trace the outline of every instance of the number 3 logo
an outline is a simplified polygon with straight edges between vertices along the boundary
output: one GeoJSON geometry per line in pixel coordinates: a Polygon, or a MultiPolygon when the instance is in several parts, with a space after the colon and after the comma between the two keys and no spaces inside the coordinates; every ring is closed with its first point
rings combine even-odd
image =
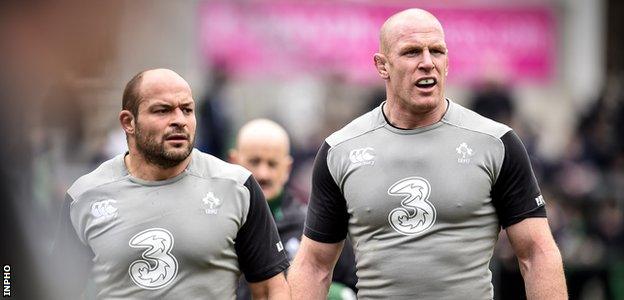
{"type": "Polygon", "coordinates": [[[178,271],[178,263],[176,259],[170,252],[173,248],[174,242],[173,236],[168,230],[160,228],[151,228],[134,235],[129,242],[129,246],[135,248],[144,248],[145,250],[142,254],[142,258],[131,263],[129,269],[129,274],[134,283],[142,288],[152,290],[163,288],[170,283],[176,278],[178,271]]]}
{"type": "Polygon", "coordinates": [[[392,185],[388,190],[389,196],[398,196],[402,197],[401,206],[393,209],[388,216],[388,220],[393,229],[402,234],[407,235],[414,235],[425,231],[432,227],[436,219],[436,212],[435,208],[429,199],[431,188],[429,183],[425,178],[419,177],[408,177],[400,180],[392,185]]]}

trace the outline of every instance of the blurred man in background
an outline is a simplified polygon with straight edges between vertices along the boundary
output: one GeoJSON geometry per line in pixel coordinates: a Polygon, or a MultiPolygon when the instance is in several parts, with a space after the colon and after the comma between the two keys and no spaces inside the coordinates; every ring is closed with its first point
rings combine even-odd
{"type": "Polygon", "coordinates": [[[289,265],[261,189],[248,171],[238,166],[232,165],[194,149],[196,123],[194,110],[195,106],[190,87],[184,79],[170,69],[155,69],[139,73],[126,85],[119,120],[126,134],[129,151],[105,162],[93,172],[78,179],[68,190],[53,258],[66,262],[61,277],[67,289],[67,299],[76,299],[79,295],[71,293],[71,286],[80,291],[89,272],[98,298],[171,298],[182,299],[199,298],[222,299],[234,297],[240,272],[245,274],[254,298],[289,299],[289,291],[283,273],[289,265]]]}
{"type": "MultiPolygon", "coordinates": [[[[261,187],[276,222],[279,234],[289,259],[293,259],[299,247],[305,220],[305,208],[285,187],[289,178],[293,160],[290,154],[290,141],[287,133],[279,124],[267,119],[255,119],[243,125],[237,136],[236,148],[230,151],[230,161],[239,164],[251,171],[261,187]]],[[[330,288],[330,298],[337,299],[348,299],[355,296],[353,290],[357,281],[355,273],[355,262],[351,247],[347,246],[343,251],[339,261],[334,271],[333,282],[330,288]]],[[[249,294],[246,282],[242,282],[237,295],[239,299],[249,299],[249,294]]]]}
{"type": "Polygon", "coordinates": [[[523,145],[511,128],[483,117],[445,98],[445,82],[448,71],[448,52],[441,24],[431,13],[418,9],[409,9],[393,15],[383,24],[380,34],[380,51],[373,56],[378,75],[385,81],[387,101],[328,137],[317,154],[307,218],[301,245],[288,276],[294,299],[324,299],[333,268],[348,231],[353,239],[357,256],[359,298],[426,299],[493,299],[493,291],[489,263],[501,226],[505,229],[520,264],[528,299],[566,299],[567,295],[560,254],[549,229],[542,197],[523,145]]]}

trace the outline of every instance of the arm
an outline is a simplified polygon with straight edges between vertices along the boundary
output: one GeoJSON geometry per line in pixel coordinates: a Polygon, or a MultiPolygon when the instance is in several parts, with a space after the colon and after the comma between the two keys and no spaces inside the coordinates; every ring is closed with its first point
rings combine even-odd
{"type": "Polygon", "coordinates": [[[506,229],[511,244],[518,259],[521,272],[524,279],[527,299],[567,299],[567,290],[564,276],[561,256],[551,234],[546,218],[528,218],[511,226],[506,229]]]}
{"type": "Polygon", "coordinates": [[[504,158],[500,173],[492,191],[492,197],[501,224],[506,231],[513,249],[519,260],[521,272],[525,281],[526,294],[529,299],[563,299],[567,298],[566,286],[563,271],[561,256],[551,234],[546,217],[546,212],[543,198],[532,170],[529,158],[524,146],[517,135],[512,130],[501,137],[505,150],[504,158]]]}
{"type": "Polygon", "coordinates": [[[342,250],[347,233],[349,216],[345,199],[340,189],[331,175],[327,161],[327,157],[330,146],[325,142],[320,148],[315,160],[312,177],[312,187],[303,236],[288,277],[292,295],[294,299],[326,299],[328,291],[332,278],[332,272],[342,250]]]}
{"type": "Polygon", "coordinates": [[[289,290],[283,272],[288,268],[289,263],[280,240],[276,226],[267,203],[264,198],[261,188],[252,176],[249,176],[244,185],[249,191],[249,208],[247,219],[239,231],[236,238],[235,249],[237,253],[240,269],[249,283],[249,287],[254,299],[289,299],[289,290]]]}
{"type": "Polygon", "coordinates": [[[337,261],[343,247],[344,241],[336,243],[325,243],[317,242],[309,238],[304,235],[300,246],[288,276],[289,283],[293,299],[326,299],[329,286],[331,284],[333,268],[337,261]]]}
{"type": "Polygon", "coordinates": [[[283,272],[276,275],[266,280],[254,283],[250,283],[249,287],[251,291],[253,299],[291,299],[290,295],[290,291],[283,272]]]}

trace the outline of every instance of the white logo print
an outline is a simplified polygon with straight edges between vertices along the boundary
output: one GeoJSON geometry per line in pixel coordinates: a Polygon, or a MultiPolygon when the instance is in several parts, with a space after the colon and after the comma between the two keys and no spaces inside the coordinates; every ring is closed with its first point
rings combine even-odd
{"type": "Polygon", "coordinates": [[[367,147],[365,148],[356,149],[351,151],[350,150],[349,158],[352,164],[359,166],[362,165],[374,165],[375,151],[372,147],[367,147]]]}
{"type": "Polygon", "coordinates": [[[142,254],[142,258],[131,263],[128,271],[131,278],[135,284],[142,288],[151,290],[163,288],[170,283],[176,278],[178,271],[178,263],[175,257],[170,253],[174,244],[174,240],[172,235],[168,230],[160,228],[152,228],[143,231],[133,236],[129,242],[129,246],[136,248],[145,248],[142,254]]]}
{"type": "Polygon", "coordinates": [[[457,161],[459,162],[457,163],[468,164],[470,161],[470,157],[474,156],[473,155],[473,149],[472,149],[464,142],[462,142],[456,149],[457,154],[461,155],[460,156],[457,161]]]}
{"type": "Polygon", "coordinates": [[[538,207],[545,205],[545,201],[542,195],[539,195],[539,196],[535,198],[536,203],[538,207]]]}
{"type": "Polygon", "coordinates": [[[110,217],[115,217],[117,214],[117,208],[112,205],[116,205],[117,201],[112,199],[102,200],[103,201],[94,202],[91,207],[91,213],[94,218],[98,219],[110,217]]]}
{"type": "Polygon", "coordinates": [[[388,220],[391,226],[398,232],[405,235],[411,235],[423,232],[430,228],[434,223],[436,219],[436,211],[432,203],[428,201],[431,189],[428,181],[421,177],[409,177],[400,180],[392,185],[388,190],[388,194],[392,196],[404,196],[400,207],[393,209],[388,216],[388,220]]]}
{"type": "Polygon", "coordinates": [[[275,244],[278,252],[280,252],[284,250],[284,249],[283,245],[281,241],[279,241],[279,242],[275,244]]]}
{"type": "Polygon", "coordinates": [[[219,198],[215,197],[214,193],[213,192],[209,192],[202,200],[203,204],[203,207],[206,214],[217,214],[220,206],[222,205],[222,201],[219,198]]]}

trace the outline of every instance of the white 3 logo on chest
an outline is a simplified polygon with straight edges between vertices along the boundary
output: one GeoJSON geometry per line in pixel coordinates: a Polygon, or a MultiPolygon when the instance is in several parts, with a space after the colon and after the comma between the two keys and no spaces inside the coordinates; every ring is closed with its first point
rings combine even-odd
{"type": "Polygon", "coordinates": [[[429,182],[425,179],[421,177],[409,177],[400,180],[393,184],[388,190],[389,196],[402,196],[401,206],[394,209],[388,214],[388,220],[393,229],[402,234],[407,235],[417,234],[428,230],[434,223],[436,219],[436,212],[435,208],[429,200],[431,189],[429,182]]]}
{"type": "Polygon", "coordinates": [[[168,230],[160,228],[151,228],[134,235],[129,242],[129,246],[136,248],[145,248],[142,254],[142,258],[131,263],[128,271],[131,278],[135,284],[142,288],[151,290],[163,288],[174,280],[178,273],[178,263],[175,257],[170,253],[173,247],[174,243],[173,235],[168,230]]]}

